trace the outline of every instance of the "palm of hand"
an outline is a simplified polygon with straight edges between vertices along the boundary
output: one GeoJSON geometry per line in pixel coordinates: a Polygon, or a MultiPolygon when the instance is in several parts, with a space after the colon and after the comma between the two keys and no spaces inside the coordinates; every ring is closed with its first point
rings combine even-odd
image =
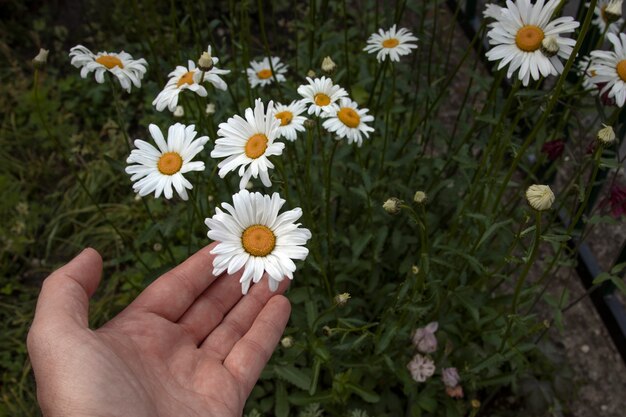
{"type": "Polygon", "coordinates": [[[137,416],[240,416],[246,399],[281,335],[289,315],[289,303],[284,297],[271,294],[265,284],[255,285],[246,297],[241,298],[239,283],[235,277],[210,277],[209,247],[197,253],[183,264],[160,278],[143,292],[128,308],[98,330],[90,330],[86,325],[86,305],[99,280],[80,279],[100,270],[100,264],[93,266],[95,251],[86,251],[65,267],[53,274],[44,284],[28,342],[38,386],[38,396],[44,415],[137,416]]]}

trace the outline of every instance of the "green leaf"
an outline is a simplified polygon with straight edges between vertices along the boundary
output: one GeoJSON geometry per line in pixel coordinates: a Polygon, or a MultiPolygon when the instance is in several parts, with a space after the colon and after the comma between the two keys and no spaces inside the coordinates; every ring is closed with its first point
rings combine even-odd
{"type": "Polygon", "coordinates": [[[276,385],[275,404],[275,417],[289,417],[289,406],[287,392],[285,385],[282,381],[277,381],[276,385]]]}
{"type": "Polygon", "coordinates": [[[376,347],[375,352],[377,354],[384,352],[389,345],[398,330],[398,325],[394,325],[387,328],[380,339],[376,347]]]}
{"type": "Polygon", "coordinates": [[[289,365],[275,365],[274,370],[275,374],[280,378],[286,381],[303,390],[309,390],[311,383],[311,377],[301,370],[289,365]]]}
{"type": "Polygon", "coordinates": [[[379,401],[380,397],[375,393],[371,391],[352,383],[346,383],[346,388],[353,392],[362,398],[365,402],[375,403],[379,401]]]}
{"type": "Polygon", "coordinates": [[[313,377],[310,385],[308,391],[310,395],[314,395],[317,389],[318,382],[322,363],[320,359],[316,357],[314,361],[313,370],[313,377]]]}
{"type": "Polygon", "coordinates": [[[512,223],[512,219],[508,219],[508,220],[503,221],[493,224],[488,228],[479,241],[477,245],[477,248],[479,248],[496,230],[509,224],[512,223]]]}

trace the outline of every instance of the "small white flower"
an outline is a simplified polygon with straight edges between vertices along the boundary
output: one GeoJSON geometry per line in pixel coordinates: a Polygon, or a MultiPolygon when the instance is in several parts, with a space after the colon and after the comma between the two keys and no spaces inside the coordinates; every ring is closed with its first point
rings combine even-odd
{"type": "Polygon", "coordinates": [[[131,175],[134,191],[140,196],[144,196],[154,192],[157,199],[162,194],[168,199],[173,197],[173,187],[183,200],[188,200],[188,195],[186,189],[193,189],[192,184],[182,175],[191,171],[202,171],[206,168],[203,161],[191,161],[204,147],[209,138],[205,136],[194,139],[197,133],[194,125],[187,126],[177,123],[169,128],[166,142],[160,129],[154,124],[149,125],[149,130],[158,148],[140,139],[135,140],[134,143],[137,149],[133,150],[127,160],[127,164],[136,164],[127,166],[125,171],[131,175]]]}
{"type": "Polygon", "coordinates": [[[442,369],[442,378],[443,382],[446,387],[454,388],[458,385],[460,381],[460,377],[457,368],[452,367],[450,368],[446,368],[442,369]]]}
{"type": "Polygon", "coordinates": [[[555,200],[555,196],[549,186],[545,185],[536,185],[536,184],[529,187],[526,192],[526,197],[529,204],[532,208],[538,211],[545,211],[550,209],[555,200]]]}
{"type": "Polygon", "coordinates": [[[611,33],[607,35],[608,40],[613,44],[614,51],[605,51],[597,50],[591,52],[592,62],[589,70],[595,73],[591,81],[601,88],[599,94],[603,95],[608,92],[608,98],[614,98],[616,103],[619,107],[623,107],[626,101],[626,34],[620,33],[619,37],[611,33]]]}
{"type": "Polygon", "coordinates": [[[434,374],[436,368],[433,361],[429,357],[423,356],[420,354],[416,354],[411,361],[407,364],[407,368],[409,371],[413,379],[417,382],[424,382],[434,374]]]}
{"type": "Polygon", "coordinates": [[[101,52],[94,54],[88,49],[80,44],[70,49],[71,64],[77,68],[81,68],[80,76],[85,79],[89,73],[94,72],[97,83],[104,83],[104,73],[109,72],[115,76],[123,89],[130,93],[133,84],[136,88],[141,88],[141,80],[146,72],[147,62],[143,58],[136,60],[129,54],[123,51],[119,53],[101,52]]]}
{"type": "Polygon", "coordinates": [[[209,229],[208,237],[220,243],[210,252],[215,255],[213,263],[213,273],[216,277],[226,271],[230,276],[243,268],[243,273],[240,279],[243,294],[247,293],[252,282],[258,283],[266,272],[270,290],[275,291],[285,276],[292,280],[296,267],[292,259],[303,260],[308,256],[308,249],[304,246],[311,237],[310,231],[295,223],[302,215],[302,210],[298,208],[277,214],[285,202],[276,192],[272,196],[252,193],[244,189],[233,195],[233,205],[221,203],[226,212],[217,207],[215,216],[204,220],[209,229]]]}
{"type": "Polygon", "coordinates": [[[332,109],[339,109],[336,103],[339,99],[348,95],[346,90],[337,85],[333,84],[332,80],[324,76],[320,78],[313,79],[307,76],[308,85],[300,85],[296,91],[303,97],[302,103],[309,104],[308,114],[314,114],[318,117],[322,111],[328,111],[332,109]]]}
{"type": "Polygon", "coordinates": [[[412,339],[413,344],[415,345],[418,351],[425,353],[432,353],[436,351],[438,346],[437,340],[435,334],[438,329],[438,322],[431,322],[422,328],[418,328],[415,332],[412,339]]]}
{"type": "Polygon", "coordinates": [[[274,115],[280,122],[278,129],[278,138],[282,137],[290,141],[295,141],[297,138],[297,132],[305,131],[304,123],[306,119],[305,117],[300,115],[306,110],[306,105],[301,101],[293,101],[288,105],[284,105],[277,103],[274,109],[274,115]]]}
{"type": "Polygon", "coordinates": [[[339,101],[338,107],[326,109],[323,115],[324,119],[323,127],[329,131],[334,133],[341,138],[346,138],[349,144],[356,143],[359,148],[362,144],[363,136],[369,137],[369,133],[375,130],[365,123],[374,121],[374,117],[367,114],[369,109],[359,109],[357,103],[346,97],[342,97],[339,101]]]}
{"type": "Polygon", "coordinates": [[[226,158],[218,164],[220,178],[224,178],[227,173],[239,168],[239,175],[241,176],[240,189],[244,189],[251,177],[255,178],[259,177],[265,186],[271,186],[268,170],[275,168],[267,156],[281,155],[285,146],[283,142],[276,142],[280,120],[274,117],[273,101],[268,102],[267,112],[265,111],[263,102],[257,98],[254,110],[248,107],[245,111],[245,119],[238,115],[230,118],[226,122],[219,125],[218,136],[215,142],[215,146],[210,156],[214,158],[226,158]]]}
{"type": "Polygon", "coordinates": [[[397,32],[395,23],[390,29],[386,31],[379,29],[378,33],[372,34],[368,40],[367,45],[363,50],[369,53],[377,53],[377,58],[378,62],[388,59],[399,62],[401,56],[410,54],[412,49],[416,49],[417,45],[410,42],[417,42],[419,39],[405,28],[400,28],[397,32]]]}
{"type": "Polygon", "coordinates": [[[499,14],[493,9],[489,12],[490,16],[496,19],[488,33],[489,42],[493,47],[486,54],[489,61],[500,61],[497,70],[501,69],[508,65],[507,77],[511,78],[514,72],[518,71],[518,77],[524,86],[528,85],[531,78],[538,81],[541,76],[556,75],[561,74],[564,68],[561,59],[567,60],[571,54],[576,41],[562,36],[573,32],[580,25],[571,16],[560,17],[550,21],[553,14],[560,3],[560,0],[539,0],[533,4],[528,0],[508,0],[505,7],[501,9],[499,14]],[[559,51],[554,55],[550,57],[541,52],[542,41],[549,36],[553,36],[559,51]]]}
{"type": "Polygon", "coordinates": [[[281,62],[279,57],[271,57],[271,67],[270,64],[270,60],[266,57],[259,62],[255,61],[250,62],[250,68],[247,69],[247,73],[250,85],[253,88],[257,86],[265,86],[270,84],[274,81],[274,77],[278,82],[284,82],[286,79],[284,75],[287,70],[287,66],[281,62]],[[273,66],[274,73],[271,71],[273,66]]]}

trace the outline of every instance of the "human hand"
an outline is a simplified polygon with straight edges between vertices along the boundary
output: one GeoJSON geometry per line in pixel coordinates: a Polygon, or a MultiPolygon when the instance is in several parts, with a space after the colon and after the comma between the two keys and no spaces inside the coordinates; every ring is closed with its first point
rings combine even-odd
{"type": "Polygon", "coordinates": [[[238,274],[216,277],[212,276],[212,244],[196,253],[179,266],[166,273],[149,286],[121,313],[97,330],[88,328],[88,304],[100,281],[102,262],[100,255],[93,249],[86,249],[69,263],[52,274],[44,281],[27,344],[36,379],[38,400],[45,417],[68,416],[162,416],[209,416],[220,417],[241,416],[245,402],[283,333],[290,314],[290,303],[283,295],[289,280],[284,280],[276,293],[271,293],[265,280],[253,285],[248,295],[242,297],[238,274]]]}

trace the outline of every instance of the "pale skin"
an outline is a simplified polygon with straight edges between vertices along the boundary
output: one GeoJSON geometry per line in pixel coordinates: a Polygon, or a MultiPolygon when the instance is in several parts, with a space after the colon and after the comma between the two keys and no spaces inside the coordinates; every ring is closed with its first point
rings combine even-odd
{"type": "Polygon", "coordinates": [[[53,273],[44,281],[27,344],[37,384],[37,397],[45,417],[70,416],[101,416],[166,417],[209,416],[220,417],[241,416],[245,402],[280,339],[290,315],[290,302],[282,295],[288,284],[288,279],[284,280],[276,293],[270,292],[265,278],[253,285],[246,296],[242,296],[239,275],[213,277],[211,250],[214,244],[201,250],[151,284],[122,312],[97,330],[90,329],[88,323],[89,300],[96,290],[101,278],[102,259],[94,249],[86,249],[69,263],[53,273]]]}

